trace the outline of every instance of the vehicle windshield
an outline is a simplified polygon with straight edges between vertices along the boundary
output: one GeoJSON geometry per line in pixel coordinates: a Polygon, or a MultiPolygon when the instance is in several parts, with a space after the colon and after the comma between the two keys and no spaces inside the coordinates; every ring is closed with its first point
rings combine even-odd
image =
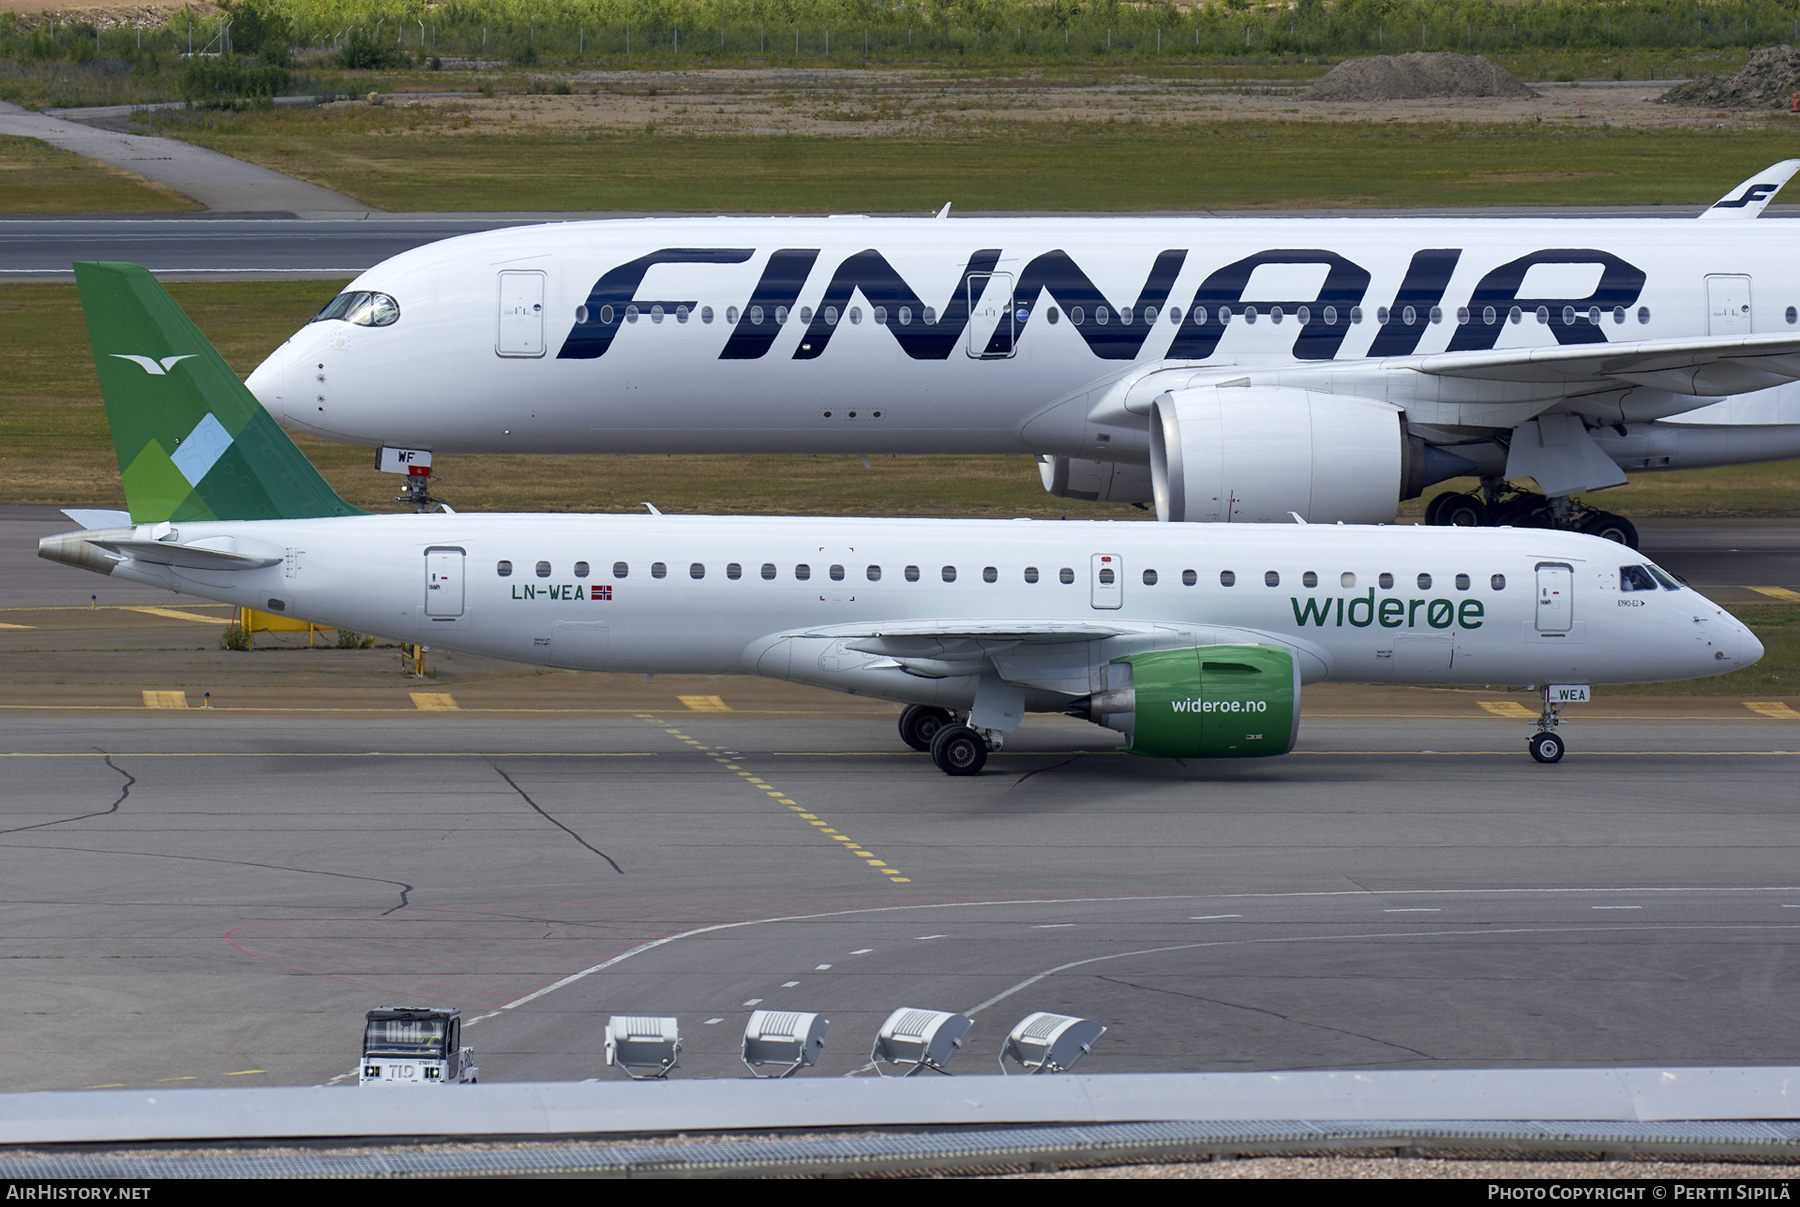
{"type": "Polygon", "coordinates": [[[433,1056],[441,1057],[444,1053],[447,1023],[443,1018],[380,1018],[367,1020],[364,1047],[365,1054],[387,1054],[433,1056]]]}

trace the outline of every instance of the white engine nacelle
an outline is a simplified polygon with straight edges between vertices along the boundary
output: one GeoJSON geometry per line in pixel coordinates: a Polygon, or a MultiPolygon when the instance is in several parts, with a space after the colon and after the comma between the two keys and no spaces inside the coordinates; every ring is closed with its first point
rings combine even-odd
{"type": "Polygon", "coordinates": [[[1103,462],[1044,455],[1038,458],[1041,478],[1046,491],[1056,497],[1101,502],[1134,504],[1151,502],[1154,497],[1150,466],[1115,462],[1103,462]]]}
{"type": "Polygon", "coordinates": [[[1293,512],[1310,522],[1384,523],[1392,521],[1405,484],[1407,438],[1403,431],[1400,408],[1384,401],[1283,387],[1192,387],[1164,392],[1152,402],[1150,427],[1151,475],[1158,518],[1164,521],[1222,522],[1285,522],[1293,512]]]}

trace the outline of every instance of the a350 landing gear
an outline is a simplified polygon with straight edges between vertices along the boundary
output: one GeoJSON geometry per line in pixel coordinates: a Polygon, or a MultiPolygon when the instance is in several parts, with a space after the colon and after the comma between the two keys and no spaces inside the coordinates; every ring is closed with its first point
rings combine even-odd
{"type": "Polygon", "coordinates": [[[936,766],[945,773],[954,776],[971,776],[981,772],[989,752],[989,743],[979,732],[965,725],[948,724],[938,730],[931,743],[931,755],[936,766]]]}
{"type": "Polygon", "coordinates": [[[1474,527],[1496,526],[1551,528],[1583,532],[1637,548],[1638,534],[1630,519],[1578,503],[1569,497],[1550,498],[1531,492],[1518,490],[1499,480],[1484,479],[1479,493],[1447,493],[1436,496],[1427,507],[1424,520],[1428,525],[1474,527]]]}
{"type": "Polygon", "coordinates": [[[922,752],[929,752],[932,748],[932,742],[939,730],[954,723],[951,713],[942,708],[920,705],[909,705],[903,710],[898,723],[900,737],[912,749],[922,752]]]}

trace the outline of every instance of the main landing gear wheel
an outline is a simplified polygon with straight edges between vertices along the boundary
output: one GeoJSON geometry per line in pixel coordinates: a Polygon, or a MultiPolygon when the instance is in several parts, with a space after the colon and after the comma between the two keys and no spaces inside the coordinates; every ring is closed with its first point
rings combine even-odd
{"type": "Polygon", "coordinates": [[[1539,763],[1552,764],[1560,761],[1565,752],[1564,742],[1552,732],[1539,732],[1532,737],[1528,745],[1529,754],[1539,763]]]}
{"type": "Polygon", "coordinates": [[[941,708],[919,705],[911,705],[903,710],[898,723],[900,737],[912,749],[923,752],[931,751],[933,739],[942,728],[953,723],[952,714],[941,708]]]}
{"type": "Polygon", "coordinates": [[[1436,500],[1433,518],[1436,524],[1445,526],[1476,527],[1484,526],[1488,520],[1488,508],[1478,496],[1466,494],[1445,495],[1436,500]]]}
{"type": "Polygon", "coordinates": [[[971,776],[979,773],[985,764],[989,749],[986,740],[972,728],[954,724],[941,727],[931,741],[931,755],[936,766],[945,773],[954,776],[971,776]]]}
{"type": "Polygon", "coordinates": [[[1583,519],[1579,526],[1580,531],[1619,543],[1635,550],[1638,545],[1638,533],[1631,521],[1624,517],[1612,513],[1595,510],[1583,519]]]}

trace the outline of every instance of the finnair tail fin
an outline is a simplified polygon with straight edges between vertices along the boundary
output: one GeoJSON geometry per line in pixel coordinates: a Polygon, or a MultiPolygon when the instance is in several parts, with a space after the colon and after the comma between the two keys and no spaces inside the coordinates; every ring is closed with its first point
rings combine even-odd
{"type": "Polygon", "coordinates": [[[74,268],[132,522],[303,518],[363,514],[336,495],[147,269],[129,263],[76,262],[74,268]]]}

